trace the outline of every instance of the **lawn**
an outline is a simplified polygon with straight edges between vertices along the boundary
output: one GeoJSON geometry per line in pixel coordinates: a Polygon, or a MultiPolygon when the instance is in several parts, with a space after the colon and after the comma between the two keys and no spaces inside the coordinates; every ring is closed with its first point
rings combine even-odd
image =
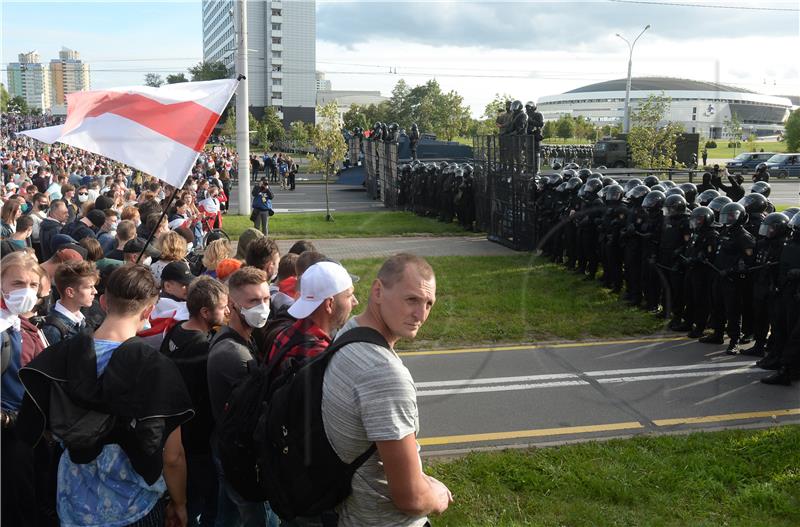
{"type": "MultiPolygon", "coordinates": [[[[728,141],[724,139],[716,140],[718,148],[708,148],[708,155],[709,159],[732,159],[737,155],[741,153],[750,151],[745,142],[741,142],[741,147],[735,149],[734,155],[734,149],[728,147],[728,141]]],[[[786,151],[786,142],[757,142],[755,151],[759,151],[763,148],[764,152],[770,152],[781,153],[786,151]]],[[[699,147],[698,156],[699,163],[702,163],[702,157],[701,155],[704,144],[702,142],[699,147]]]]}
{"type": "MultiPolygon", "coordinates": [[[[428,320],[413,343],[400,341],[401,348],[420,349],[443,346],[467,346],[483,343],[532,342],[559,339],[612,338],[653,333],[663,327],[663,320],[628,306],[597,283],[590,283],[558,266],[527,254],[509,256],[441,257],[427,258],[437,274],[437,301],[428,320]]],[[[362,310],[368,297],[368,290],[383,259],[357,259],[342,262],[351,272],[362,278],[356,285],[357,297],[362,303],[355,312],[362,310]]]]}
{"type": "Polygon", "coordinates": [[[800,526],[800,426],[783,426],[764,430],[738,430],[677,436],[646,437],[537,449],[471,454],[451,462],[429,461],[426,471],[447,485],[454,496],[454,502],[445,514],[432,520],[433,526],[710,526],[800,526]]]}
{"type": "MultiPolygon", "coordinates": [[[[317,212],[309,213],[277,213],[270,218],[269,225],[270,236],[279,239],[306,238],[336,238],[402,236],[427,234],[440,236],[469,234],[456,223],[447,224],[428,218],[421,217],[409,212],[391,211],[353,212],[342,212],[334,213],[334,222],[326,222],[324,213],[317,212]]],[[[223,225],[224,229],[232,239],[237,239],[245,229],[253,226],[248,217],[236,215],[224,216],[223,225]]]]}

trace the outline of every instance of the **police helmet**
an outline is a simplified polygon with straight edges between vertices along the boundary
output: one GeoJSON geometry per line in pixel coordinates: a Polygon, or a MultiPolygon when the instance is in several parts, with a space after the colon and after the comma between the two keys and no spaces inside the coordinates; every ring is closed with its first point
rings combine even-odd
{"type": "Polygon", "coordinates": [[[563,179],[561,175],[557,174],[553,174],[549,176],[548,184],[552,189],[552,187],[556,187],[561,183],[563,182],[563,179]]]}
{"type": "Polygon", "coordinates": [[[585,199],[591,199],[597,196],[598,192],[603,188],[602,181],[595,179],[591,179],[584,184],[579,192],[579,196],[585,199]]]}
{"type": "Polygon", "coordinates": [[[792,233],[792,236],[795,240],[800,239],[800,213],[795,213],[793,217],[789,220],[789,227],[792,233]]]}
{"type": "Polygon", "coordinates": [[[750,193],[737,202],[743,206],[749,215],[757,215],[767,211],[768,203],[764,196],[760,194],[754,194],[750,193]]]}
{"type": "Polygon", "coordinates": [[[606,176],[602,177],[603,186],[610,186],[619,184],[613,179],[614,178],[608,176],[606,176]]]}
{"type": "Polygon", "coordinates": [[[766,216],[759,228],[758,234],[763,237],[770,239],[773,239],[782,236],[787,232],[790,219],[782,213],[778,212],[774,212],[766,216]]]}
{"type": "Polygon", "coordinates": [[[559,170],[563,167],[562,166],[559,162],[554,162],[552,165],[552,169],[555,170],[559,170]]]}
{"type": "Polygon", "coordinates": [[[555,188],[556,192],[562,193],[567,191],[567,184],[566,182],[562,182],[555,188]]]}
{"type": "Polygon", "coordinates": [[[748,215],[743,205],[732,201],[723,207],[720,212],[720,223],[724,226],[730,227],[743,225],[747,220],[748,215]]]}
{"type": "Polygon", "coordinates": [[[687,203],[691,204],[695,202],[697,196],[698,190],[696,185],[692,183],[688,182],[682,184],[678,186],[684,193],[687,203]]]}
{"type": "Polygon", "coordinates": [[[681,188],[677,187],[673,187],[668,189],[665,193],[665,195],[669,197],[669,196],[678,195],[685,198],[685,196],[684,192],[681,188]]]}
{"type": "Polygon", "coordinates": [[[660,182],[661,185],[668,189],[676,187],[677,185],[676,183],[670,180],[665,180],[660,182]]]}
{"type": "Polygon", "coordinates": [[[719,220],[720,214],[723,207],[728,204],[732,203],[732,200],[726,196],[718,196],[709,203],[708,207],[715,213],[715,217],[719,220]]]}
{"type": "Polygon", "coordinates": [[[762,162],[758,164],[755,169],[756,173],[760,173],[766,171],[767,169],[768,168],[766,163],[764,162],[762,162]]]}
{"type": "Polygon", "coordinates": [[[799,212],[800,212],[800,208],[796,207],[790,207],[792,208],[785,209],[782,213],[787,216],[790,220],[799,212]]]}
{"type": "Polygon", "coordinates": [[[705,206],[701,206],[696,208],[691,212],[689,221],[690,227],[693,231],[697,231],[705,227],[712,225],[715,220],[715,215],[713,210],[705,206]]]}
{"type": "Polygon", "coordinates": [[[566,169],[562,171],[562,175],[564,179],[569,179],[573,177],[577,177],[577,173],[574,170],[570,169],[566,169]]]}
{"type": "Polygon", "coordinates": [[[643,199],[650,191],[648,187],[642,184],[631,189],[626,192],[625,197],[628,201],[635,201],[643,199]]]}
{"type": "Polygon", "coordinates": [[[697,200],[698,204],[702,206],[707,206],[714,199],[720,196],[720,194],[717,190],[713,189],[709,189],[704,191],[697,196],[697,200]]]}
{"type": "Polygon", "coordinates": [[[535,111],[537,109],[536,105],[533,101],[529,101],[525,103],[525,106],[526,110],[531,110],[535,111]]]}
{"type": "Polygon", "coordinates": [[[665,194],[663,192],[655,190],[651,190],[645,197],[642,203],[642,208],[653,210],[662,208],[666,198],[665,194]]]}
{"type": "Polygon", "coordinates": [[[588,180],[592,173],[588,168],[582,168],[578,170],[578,175],[581,179],[585,181],[588,180]]]}
{"type": "Polygon", "coordinates": [[[603,192],[602,196],[604,203],[609,204],[616,204],[622,201],[625,193],[623,189],[620,185],[616,184],[612,184],[603,188],[603,192]]]}
{"type": "Polygon", "coordinates": [[[667,217],[674,217],[681,216],[686,214],[688,204],[684,197],[677,194],[667,196],[664,202],[663,209],[664,215],[667,217]]]}
{"type": "Polygon", "coordinates": [[[655,185],[659,184],[660,182],[659,178],[657,176],[653,175],[648,175],[648,176],[644,178],[643,183],[647,186],[651,188],[655,185]]]}
{"type": "Polygon", "coordinates": [[[760,181],[753,184],[751,188],[751,193],[754,193],[762,195],[766,198],[768,198],[771,192],[770,184],[764,181],[760,181]]]}
{"type": "Polygon", "coordinates": [[[643,183],[638,179],[636,178],[632,178],[625,182],[625,183],[622,187],[627,192],[631,189],[635,187],[637,187],[643,183]]]}
{"type": "Polygon", "coordinates": [[[571,162],[565,166],[565,168],[574,169],[572,170],[577,170],[581,168],[577,163],[571,162]]]}
{"type": "Polygon", "coordinates": [[[596,167],[597,172],[598,171],[602,171],[607,170],[607,167],[603,165],[596,167]]]}
{"type": "Polygon", "coordinates": [[[579,190],[583,183],[581,179],[576,176],[574,176],[567,181],[567,190],[571,191],[575,191],[579,190]]]}
{"type": "Polygon", "coordinates": [[[665,193],[668,189],[668,188],[660,183],[649,188],[652,191],[659,191],[663,193],[665,193]]]}
{"type": "Polygon", "coordinates": [[[522,102],[518,100],[516,100],[511,103],[511,110],[516,112],[522,110],[523,108],[522,102]]]}

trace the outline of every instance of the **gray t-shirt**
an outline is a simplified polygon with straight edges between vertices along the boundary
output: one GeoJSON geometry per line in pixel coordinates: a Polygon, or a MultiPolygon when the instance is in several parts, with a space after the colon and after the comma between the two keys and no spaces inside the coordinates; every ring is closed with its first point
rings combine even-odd
{"type": "MultiPolygon", "coordinates": [[[[372,442],[402,439],[412,433],[417,433],[419,428],[415,385],[410,373],[394,351],[367,343],[354,343],[344,347],[333,356],[324,376],[322,400],[322,417],[327,437],[337,455],[349,464],[369,448],[372,442]]],[[[352,481],[352,494],[337,507],[340,527],[385,526],[423,526],[428,519],[424,517],[409,517],[394,506],[383,465],[377,451],[356,471],[352,481]]],[[[340,331],[339,335],[359,325],[352,317],[340,331]]]]}
{"type": "Polygon", "coordinates": [[[249,369],[256,366],[256,362],[250,348],[243,344],[241,338],[231,338],[219,339],[226,334],[235,330],[225,326],[217,333],[211,341],[207,364],[207,377],[211,410],[216,423],[220,423],[220,418],[225,405],[235,385],[248,374],[249,369]]]}

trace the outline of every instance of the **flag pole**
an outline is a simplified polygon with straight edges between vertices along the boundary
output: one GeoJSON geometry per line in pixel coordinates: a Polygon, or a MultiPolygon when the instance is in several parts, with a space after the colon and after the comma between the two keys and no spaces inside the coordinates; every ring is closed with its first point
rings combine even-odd
{"type": "Polygon", "coordinates": [[[153,229],[151,230],[142,250],[137,257],[136,261],[137,265],[141,260],[148,246],[151,242],[158,227],[161,223],[166,215],[167,215],[168,211],[180,188],[179,186],[176,186],[165,206],[163,208],[162,213],[158,221],[153,229]]]}

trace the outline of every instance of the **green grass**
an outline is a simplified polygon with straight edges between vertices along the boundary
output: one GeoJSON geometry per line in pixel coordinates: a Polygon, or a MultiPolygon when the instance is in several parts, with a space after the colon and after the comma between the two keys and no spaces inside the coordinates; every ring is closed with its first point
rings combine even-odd
{"type": "MultiPolygon", "coordinates": [[[[270,218],[269,225],[270,236],[279,239],[304,238],[334,238],[398,236],[427,234],[442,236],[468,234],[456,223],[447,224],[428,218],[421,217],[409,212],[386,211],[368,212],[333,212],[334,222],[325,221],[325,213],[277,213],[270,218]]],[[[224,217],[223,228],[232,239],[237,239],[244,230],[253,226],[248,217],[236,215],[224,217]]]]}
{"type": "MultiPolygon", "coordinates": [[[[728,141],[724,139],[716,140],[718,148],[708,148],[708,159],[732,159],[737,155],[744,152],[749,152],[747,143],[742,142],[740,147],[735,149],[734,155],[734,149],[728,147],[728,141]]],[[[786,151],[786,142],[756,142],[756,147],[754,151],[758,152],[763,148],[765,152],[781,153],[786,151]]],[[[702,157],[701,155],[704,144],[702,142],[699,147],[698,156],[699,163],[702,163],[702,157]]]]}
{"type": "Polygon", "coordinates": [[[771,429],[752,431],[739,430],[678,436],[643,437],[539,449],[470,454],[453,462],[429,462],[426,471],[447,485],[454,496],[454,502],[446,513],[431,522],[437,526],[697,526],[766,526],[775,527],[800,525],[800,426],[783,426],[771,429]]]}
{"type": "MultiPolygon", "coordinates": [[[[401,341],[400,347],[420,349],[438,346],[467,346],[479,343],[528,342],[559,339],[611,338],[652,333],[662,327],[663,321],[637,309],[630,308],[596,282],[589,283],[553,264],[527,254],[509,256],[433,257],[427,259],[435,270],[437,279],[437,301],[427,322],[421,329],[415,341],[410,343],[401,341]]],[[[343,261],[350,272],[362,277],[356,285],[357,298],[365,303],[370,285],[383,259],[359,259],[343,261]]],[[[363,309],[363,303],[356,311],[363,309]]]]}

